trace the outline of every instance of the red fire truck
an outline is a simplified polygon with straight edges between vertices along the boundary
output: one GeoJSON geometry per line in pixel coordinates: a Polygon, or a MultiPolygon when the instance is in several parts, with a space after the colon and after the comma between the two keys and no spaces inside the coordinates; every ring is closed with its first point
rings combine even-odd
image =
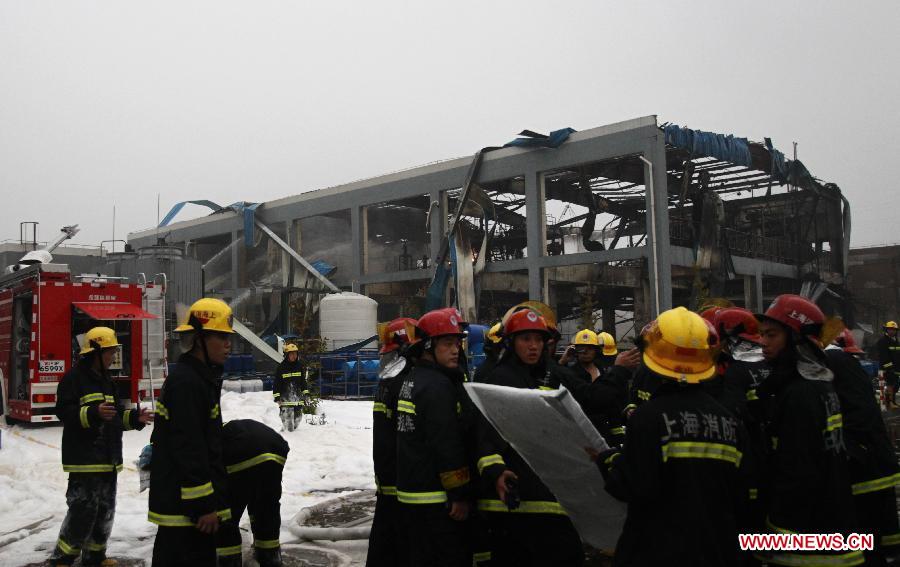
{"type": "Polygon", "coordinates": [[[110,370],[117,387],[120,403],[132,408],[142,400],[157,395],[166,375],[164,316],[165,281],[129,283],[125,279],[100,276],[73,276],[65,264],[44,263],[21,267],[18,271],[0,276],[0,387],[3,395],[4,413],[8,419],[31,422],[58,421],[54,414],[57,386],[60,379],[77,361],[80,341],[88,330],[96,326],[108,326],[116,331],[121,346],[110,370]]]}

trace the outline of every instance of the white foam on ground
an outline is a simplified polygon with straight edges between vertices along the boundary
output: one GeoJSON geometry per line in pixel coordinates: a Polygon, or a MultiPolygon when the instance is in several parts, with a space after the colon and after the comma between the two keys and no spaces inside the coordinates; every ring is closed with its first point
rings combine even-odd
{"type": "MultiPolygon", "coordinates": [[[[321,401],[318,412],[325,415],[325,425],[311,425],[303,421],[294,432],[284,432],[270,391],[247,393],[222,392],[222,419],[254,419],[272,427],[283,435],[291,447],[283,478],[282,515],[282,542],[295,539],[283,526],[302,508],[336,496],[335,491],[373,489],[371,419],[372,401],[321,401]]],[[[66,512],[65,495],[68,475],[62,471],[60,450],[62,426],[17,426],[3,429],[0,459],[0,566],[15,566],[47,559],[55,544],[61,522],[66,512]],[[53,518],[33,531],[18,531],[22,527],[48,517],[53,518]],[[2,543],[17,539],[6,546],[2,543]]],[[[147,492],[138,493],[138,477],[133,462],[149,441],[152,425],[139,432],[124,432],[123,453],[126,468],[119,474],[116,518],[109,544],[109,555],[135,557],[150,560],[156,527],[147,521],[147,492]]],[[[244,533],[245,548],[251,544],[249,534],[244,533]]],[[[249,525],[246,513],[242,523],[249,525]]]]}

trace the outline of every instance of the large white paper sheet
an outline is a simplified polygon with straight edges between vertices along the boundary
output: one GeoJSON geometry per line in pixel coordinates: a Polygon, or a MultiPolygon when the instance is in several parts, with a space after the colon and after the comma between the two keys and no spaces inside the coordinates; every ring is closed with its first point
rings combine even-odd
{"type": "Polygon", "coordinates": [[[625,505],[605,492],[603,478],[595,463],[589,459],[584,447],[591,447],[599,451],[607,450],[608,444],[592,425],[570,393],[564,388],[546,391],[514,388],[478,383],[466,383],[465,388],[476,406],[501,435],[524,459],[553,493],[566,511],[584,541],[598,549],[613,549],[621,532],[625,514],[625,505]]]}

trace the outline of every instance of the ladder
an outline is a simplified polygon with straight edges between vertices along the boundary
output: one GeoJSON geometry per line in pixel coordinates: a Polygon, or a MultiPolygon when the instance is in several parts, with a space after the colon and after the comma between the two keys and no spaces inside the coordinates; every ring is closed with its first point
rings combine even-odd
{"type": "Polygon", "coordinates": [[[152,285],[146,285],[143,297],[143,309],[149,313],[157,315],[158,319],[143,320],[144,358],[143,362],[144,370],[144,377],[140,382],[138,390],[148,391],[152,406],[155,410],[155,395],[154,390],[161,387],[167,376],[168,367],[166,347],[165,310],[167,279],[165,272],[153,276],[152,285]]]}

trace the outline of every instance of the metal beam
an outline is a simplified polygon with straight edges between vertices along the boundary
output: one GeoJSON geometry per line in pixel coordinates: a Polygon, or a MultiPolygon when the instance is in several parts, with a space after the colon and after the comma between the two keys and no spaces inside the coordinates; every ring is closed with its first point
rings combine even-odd
{"type": "MultiPolygon", "coordinates": [[[[332,291],[337,292],[342,291],[323,275],[279,237],[264,224],[257,219],[255,222],[256,227],[260,229],[302,266],[315,276],[323,285],[332,291]]],[[[238,247],[234,247],[236,252],[238,247]]]]}

